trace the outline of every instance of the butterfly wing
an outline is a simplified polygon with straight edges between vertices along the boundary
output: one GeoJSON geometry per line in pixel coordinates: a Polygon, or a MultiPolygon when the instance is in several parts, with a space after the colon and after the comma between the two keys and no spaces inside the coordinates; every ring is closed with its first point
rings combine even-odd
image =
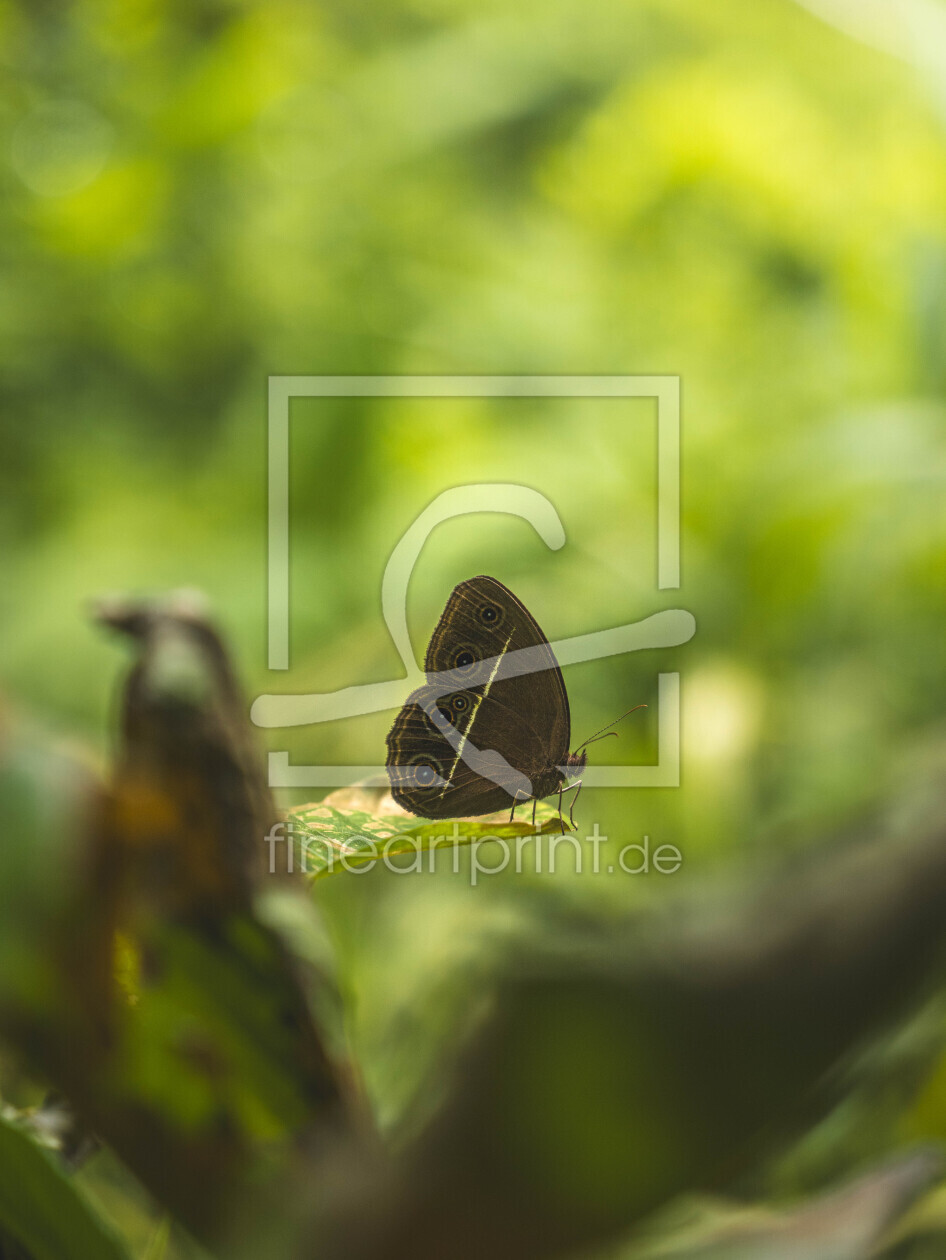
{"type": "Polygon", "coordinates": [[[453,591],[429,643],[425,664],[427,675],[449,673],[460,680],[465,672],[456,664],[471,654],[475,663],[465,668],[470,672],[469,682],[489,687],[489,694],[526,720],[546,747],[551,764],[562,764],[570,746],[570,715],[567,695],[560,668],[546,636],[526,608],[508,588],[492,577],[481,575],[459,584],[453,591]],[[502,657],[490,687],[489,674],[482,663],[502,657]],[[528,672],[515,673],[519,667],[528,672]]]}
{"type": "Polygon", "coordinates": [[[425,661],[429,684],[410,696],[388,736],[388,766],[394,798],[406,808],[424,817],[443,818],[486,813],[508,807],[512,801],[544,796],[557,789],[561,776],[554,770],[567,756],[570,737],[569,707],[562,674],[544,633],[519,600],[497,580],[481,575],[457,585],[432,636],[425,661]]]}
{"type": "Polygon", "coordinates": [[[559,776],[547,766],[545,749],[531,726],[492,695],[484,695],[481,687],[444,697],[440,687],[424,687],[413,693],[399,713],[387,738],[388,750],[387,766],[395,801],[412,812],[426,818],[449,818],[480,815],[509,808],[511,803],[549,794],[558,787],[559,776]],[[514,762],[499,751],[499,745],[516,748],[514,762]]]}

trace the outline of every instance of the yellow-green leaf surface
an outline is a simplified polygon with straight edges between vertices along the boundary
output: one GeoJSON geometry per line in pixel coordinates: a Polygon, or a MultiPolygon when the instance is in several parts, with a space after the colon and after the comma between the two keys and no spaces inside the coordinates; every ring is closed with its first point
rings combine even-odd
{"type": "Polygon", "coordinates": [[[562,833],[557,807],[540,801],[533,826],[531,804],[523,806],[521,819],[510,822],[507,813],[446,820],[424,820],[399,809],[383,789],[358,787],[333,793],[322,802],[295,807],[287,814],[286,827],[296,866],[313,879],[405,855],[428,853],[438,849],[473,846],[483,842],[562,833]]]}

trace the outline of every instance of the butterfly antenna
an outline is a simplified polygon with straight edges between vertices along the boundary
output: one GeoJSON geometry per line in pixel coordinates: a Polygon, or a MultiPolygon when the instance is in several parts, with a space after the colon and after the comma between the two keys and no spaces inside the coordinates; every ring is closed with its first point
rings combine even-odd
{"type": "Polygon", "coordinates": [[[635,711],[642,708],[649,707],[645,704],[640,704],[633,707],[616,719],[602,728],[591,737],[578,746],[574,751],[576,754],[584,748],[601,738],[608,737],[609,734],[617,735],[617,733],[609,729],[614,726],[635,711]]]}
{"type": "Polygon", "coordinates": [[[594,736],[587,740],[575,750],[576,753],[580,751],[595,742],[601,741],[605,738],[614,737],[618,737],[618,733],[615,731],[610,731],[594,736]]]}

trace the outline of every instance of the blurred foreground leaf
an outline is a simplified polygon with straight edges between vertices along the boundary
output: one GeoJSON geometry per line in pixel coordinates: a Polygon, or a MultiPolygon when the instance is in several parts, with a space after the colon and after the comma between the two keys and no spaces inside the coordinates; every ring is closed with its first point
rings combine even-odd
{"type": "Polygon", "coordinates": [[[131,1254],[71,1181],[52,1152],[45,1150],[15,1123],[0,1118],[0,1228],[26,1248],[33,1260],[130,1260],[131,1254]]]}
{"type": "Polygon", "coordinates": [[[631,1250],[632,1260],[873,1260],[886,1252],[879,1249],[895,1224],[944,1171],[940,1153],[925,1149],[893,1160],[847,1185],[789,1209],[777,1210],[762,1206],[740,1207],[718,1203],[707,1204],[699,1214],[699,1218],[662,1241],[631,1250]]]}
{"type": "Polygon", "coordinates": [[[847,1056],[911,1009],[942,976],[946,890],[946,844],[938,812],[904,830],[880,823],[842,846],[835,841],[806,860],[784,861],[777,870],[707,888],[695,885],[676,900],[610,923],[563,916],[541,942],[522,934],[496,968],[496,996],[455,1063],[439,1112],[403,1151],[386,1187],[371,1187],[367,1200],[387,1203],[384,1220],[353,1211],[322,1254],[378,1260],[451,1256],[453,1260],[530,1260],[585,1252],[614,1239],[681,1194],[720,1190],[773,1156],[836,1101],[847,1056]]]}
{"type": "Polygon", "coordinates": [[[227,1223],[228,1209],[273,1176],[295,1140],[325,1140],[341,1122],[342,1102],[335,1068],[326,1052],[297,963],[277,931],[255,912],[262,885],[264,838],[278,817],[224,645],[192,595],[161,600],[113,601],[100,612],[101,619],[130,638],[137,654],[124,689],[121,743],[108,816],[99,847],[100,888],[110,890],[114,930],[120,928],[125,1000],[113,1002],[112,1035],[96,1092],[97,1124],[149,1187],[201,1236],[212,1236],[227,1223]],[[132,1003],[127,1002],[130,952],[133,970],[132,1003]],[[140,1112],[137,1132],[128,1122],[140,1112]]]}
{"type": "MultiPolygon", "coordinates": [[[[235,1203],[247,1204],[273,1184],[298,1144],[330,1142],[345,1120],[340,1082],[312,1012],[309,989],[326,982],[310,972],[306,978],[277,930],[258,915],[265,833],[277,817],[223,644],[197,608],[175,599],[111,604],[105,619],[129,636],[137,653],[123,697],[123,731],[115,775],[108,786],[16,729],[0,740],[0,1028],[34,1074],[46,1078],[68,1098],[86,1127],[108,1143],[154,1197],[201,1239],[213,1243],[230,1224],[235,1203]]],[[[312,911],[300,883],[297,900],[312,911]]]]}

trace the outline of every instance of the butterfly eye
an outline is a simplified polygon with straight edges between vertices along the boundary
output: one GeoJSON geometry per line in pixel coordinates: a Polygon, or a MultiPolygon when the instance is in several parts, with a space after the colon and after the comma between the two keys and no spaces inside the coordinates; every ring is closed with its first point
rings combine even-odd
{"type": "Polygon", "coordinates": [[[498,624],[501,618],[501,610],[493,604],[487,604],[480,609],[480,618],[486,625],[493,626],[498,624]]]}
{"type": "Polygon", "coordinates": [[[462,670],[468,669],[474,664],[476,659],[473,653],[468,649],[464,649],[456,654],[454,661],[455,668],[462,670]]]}

